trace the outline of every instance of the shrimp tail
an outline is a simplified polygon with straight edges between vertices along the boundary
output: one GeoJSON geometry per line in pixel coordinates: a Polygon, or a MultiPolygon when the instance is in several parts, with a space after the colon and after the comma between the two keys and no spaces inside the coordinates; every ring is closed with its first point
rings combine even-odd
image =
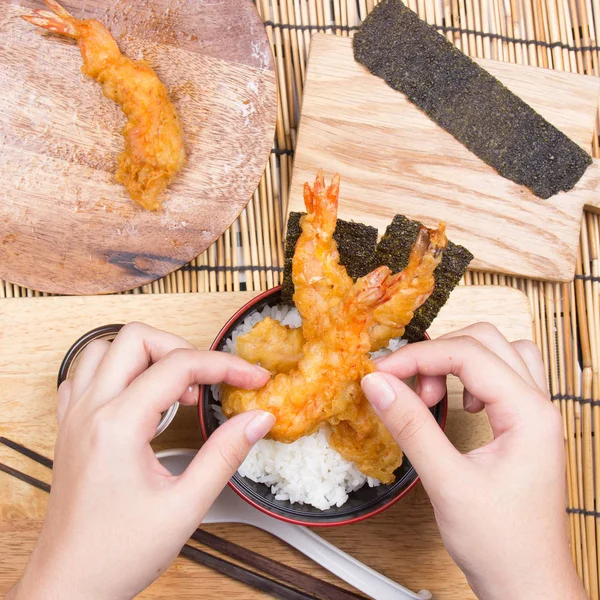
{"type": "Polygon", "coordinates": [[[409,265],[412,263],[418,263],[422,258],[425,254],[429,245],[430,241],[430,231],[426,227],[422,226],[419,230],[411,251],[409,259],[409,265]]]}
{"type": "Polygon", "coordinates": [[[421,265],[426,257],[430,257],[436,261],[446,248],[448,241],[445,234],[445,223],[441,222],[435,230],[429,229],[423,226],[420,228],[415,241],[411,250],[407,267],[401,272],[396,275],[400,279],[414,276],[415,272],[421,265]]]}
{"type": "Polygon", "coordinates": [[[446,226],[445,222],[440,222],[437,229],[432,232],[431,231],[430,242],[435,257],[445,250],[448,243],[448,240],[445,234],[446,226]]]}
{"type": "Polygon", "coordinates": [[[304,185],[304,190],[303,190],[305,206],[308,214],[312,214],[314,211],[314,198],[313,193],[310,186],[308,182],[305,182],[304,185]]]}
{"type": "Polygon", "coordinates": [[[339,197],[340,181],[340,177],[337,172],[333,177],[329,186],[326,192],[326,195],[329,202],[335,205],[337,211],[339,197]]]}
{"type": "Polygon", "coordinates": [[[321,167],[317,172],[314,185],[314,192],[318,197],[322,196],[325,190],[324,170],[321,167]]]}
{"type": "Polygon", "coordinates": [[[41,10],[36,10],[30,15],[23,15],[22,18],[30,23],[57,34],[73,38],[79,38],[79,30],[77,26],[76,21],[70,14],[70,13],[54,0],[44,0],[45,4],[50,8],[52,12],[41,10]]]}
{"type": "Polygon", "coordinates": [[[319,168],[312,191],[308,184],[305,184],[304,191],[304,200],[308,215],[311,215],[316,228],[322,236],[331,237],[335,230],[337,223],[337,219],[340,179],[339,174],[334,175],[328,188],[325,187],[325,183],[323,170],[319,168]]]}
{"type": "Polygon", "coordinates": [[[393,279],[390,275],[390,269],[385,266],[381,266],[371,272],[358,280],[355,284],[355,301],[357,305],[368,306],[374,308],[387,301],[391,296],[393,292],[391,286],[393,279]]]}
{"type": "Polygon", "coordinates": [[[356,344],[364,346],[365,355],[370,345],[368,330],[372,322],[375,310],[389,299],[388,290],[391,270],[386,266],[381,266],[363,277],[359,278],[337,304],[329,310],[329,325],[320,332],[322,339],[330,340],[332,344],[344,352],[350,347],[356,344]]]}
{"type": "Polygon", "coordinates": [[[448,240],[445,233],[446,227],[445,222],[440,222],[435,230],[427,229],[427,244],[420,258],[420,263],[426,257],[430,257],[435,261],[439,260],[447,246],[448,240]]]}
{"type": "Polygon", "coordinates": [[[73,19],[72,15],[63,7],[55,0],[43,0],[47,7],[55,14],[59,17],[65,20],[73,19]]]}

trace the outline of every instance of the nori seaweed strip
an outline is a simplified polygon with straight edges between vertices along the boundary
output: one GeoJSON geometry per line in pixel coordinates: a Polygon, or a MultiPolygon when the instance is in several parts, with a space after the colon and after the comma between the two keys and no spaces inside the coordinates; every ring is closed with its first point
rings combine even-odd
{"type": "Polygon", "coordinates": [[[293,301],[294,285],[292,279],[292,262],[296,244],[301,232],[299,221],[303,213],[295,212],[290,212],[288,219],[286,240],[284,256],[284,266],[281,296],[281,302],[289,305],[293,305],[293,301]]]}
{"type": "MultiPolygon", "coordinates": [[[[338,218],[334,238],[338,245],[338,250],[340,254],[340,263],[345,266],[350,276],[356,279],[368,273],[374,268],[373,258],[377,244],[378,232],[376,228],[360,223],[345,221],[338,218]]],[[[297,240],[301,232],[299,223],[301,216],[306,213],[291,212],[288,220],[282,290],[282,303],[291,304],[294,290],[292,278],[292,261],[297,240]]]]}
{"type": "Polygon", "coordinates": [[[360,223],[354,222],[350,222],[338,219],[333,238],[337,242],[341,264],[345,266],[349,275],[355,280],[371,272],[375,267],[373,260],[379,235],[377,228],[360,223]]]}
{"type": "Polygon", "coordinates": [[[396,273],[402,270],[407,266],[410,253],[417,236],[421,223],[409,219],[402,215],[396,215],[386,230],[376,248],[374,260],[378,266],[383,265],[387,266],[391,269],[392,273],[396,273]]]}
{"type": "MultiPolygon", "coordinates": [[[[433,293],[421,308],[416,311],[413,318],[405,330],[404,338],[411,342],[420,340],[448,299],[452,290],[456,287],[474,256],[465,248],[448,241],[448,245],[443,254],[442,260],[434,272],[435,286],[433,293]]],[[[395,274],[405,268],[408,263],[410,252],[421,224],[400,215],[396,215],[378,245],[375,254],[374,260],[376,265],[387,265],[395,274]]]]}
{"type": "Polygon", "coordinates": [[[394,89],[402,92],[432,119],[503,176],[530,189],[540,198],[548,198],[559,192],[571,190],[592,162],[591,157],[575,143],[548,122],[495,78],[456,48],[432,27],[423,21],[399,0],[382,0],[367,17],[355,35],[353,43],[355,59],[394,89]]]}

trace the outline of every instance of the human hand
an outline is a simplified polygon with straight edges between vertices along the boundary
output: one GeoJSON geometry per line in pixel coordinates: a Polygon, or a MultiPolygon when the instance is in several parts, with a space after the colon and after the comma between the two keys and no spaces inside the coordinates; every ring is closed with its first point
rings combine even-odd
{"type": "Polygon", "coordinates": [[[378,372],[367,375],[362,382],[364,392],[417,471],[433,505],[437,522],[448,552],[465,574],[473,590],[481,600],[587,599],[573,565],[568,545],[565,505],[565,458],[561,415],[548,398],[544,367],[537,346],[527,341],[510,343],[490,324],[478,324],[435,340],[407,345],[377,364],[378,372]],[[447,374],[457,375],[465,386],[464,401],[466,411],[477,412],[485,408],[495,439],[486,445],[461,456],[439,427],[427,407],[436,404],[443,396],[447,374]],[[416,375],[418,379],[416,393],[399,380],[416,375]]]}
{"type": "Polygon", "coordinates": [[[230,354],[199,351],[182,338],[134,322],[124,327],[113,342],[96,341],[83,352],[74,379],[61,384],[58,396],[58,431],[51,493],[45,522],[38,542],[22,579],[7,597],[16,600],[26,599],[129,600],[145,588],[167,568],[203,518],[210,506],[244,459],[253,444],[267,433],[275,421],[274,416],[262,411],[251,411],[229,420],[213,434],[181,476],[172,476],[156,459],[150,445],[163,411],[178,400],[185,405],[197,404],[198,384],[223,382],[249,389],[263,386],[269,378],[269,373],[230,354]]]}

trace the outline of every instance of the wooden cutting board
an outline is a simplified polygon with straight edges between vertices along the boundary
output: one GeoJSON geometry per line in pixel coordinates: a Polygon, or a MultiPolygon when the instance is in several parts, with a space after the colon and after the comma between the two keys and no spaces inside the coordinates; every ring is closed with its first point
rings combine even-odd
{"type": "MultiPolygon", "coordinates": [[[[583,206],[600,207],[600,161],[595,162],[573,191],[542,200],[528,190],[500,176],[408,101],[402,93],[393,90],[353,59],[351,39],[320,34],[312,38],[290,197],[290,210],[303,211],[302,187],[305,181],[313,182],[317,168],[323,167],[328,177],[339,171],[342,181],[339,217],[359,221],[378,227],[382,233],[394,214],[403,214],[432,226],[441,219],[447,221],[449,238],[466,246],[475,254],[474,268],[556,281],[569,281],[574,274],[583,206]]],[[[537,68],[477,59],[480,64],[562,131],[590,153],[598,105],[600,82],[597,78],[537,68]]]]}
{"type": "Polygon", "coordinates": [[[272,145],[277,107],[277,93],[272,55],[262,22],[251,0],[223,0],[216,2],[153,0],[68,0],[63,3],[76,17],[97,18],[109,28],[125,54],[134,59],[144,58],[155,70],[168,89],[179,114],[184,132],[187,163],[166,192],[163,209],[154,214],[134,203],[115,180],[116,160],[124,145],[121,131],[126,119],[116,104],[103,96],[100,84],[79,72],[83,61],[75,41],[46,33],[18,17],[44,5],[40,0],[0,0],[0,247],[0,278],[39,290],[67,294],[87,294],[120,291],[148,283],[188,262],[214,242],[243,210],[258,185],[272,145]]]}
{"type": "MultiPolygon", "coordinates": [[[[0,433],[48,456],[52,456],[56,433],[55,416],[55,391],[57,370],[66,351],[80,335],[97,326],[109,323],[140,320],[181,335],[201,348],[208,348],[221,327],[235,311],[252,297],[253,293],[44,298],[8,300],[0,304],[0,433]]],[[[437,599],[474,598],[462,574],[452,562],[444,549],[436,527],[431,506],[422,488],[418,486],[408,497],[380,515],[359,524],[328,530],[319,530],[319,534],[365,563],[414,590],[429,588],[437,599]]],[[[22,571],[40,529],[47,501],[44,493],[0,472],[0,596],[4,594],[22,571]]],[[[517,290],[495,286],[485,287],[458,287],[430,330],[434,337],[483,319],[495,323],[510,340],[532,337],[532,321],[527,298],[517,290]]],[[[251,589],[179,557],[160,579],[140,597],[157,600],[176,597],[180,600],[201,598],[218,600],[225,598],[256,599],[266,597],[251,589]]],[[[263,532],[241,525],[210,526],[211,531],[330,581],[336,581],[333,576],[280,541],[263,532]]],[[[470,416],[462,411],[462,389],[456,379],[450,382],[450,409],[447,428],[448,435],[461,451],[467,451],[490,440],[490,430],[484,415],[470,416]]],[[[200,437],[196,410],[188,408],[180,410],[173,424],[156,442],[156,449],[174,447],[199,447],[200,437]]],[[[48,471],[0,445],[0,461],[44,480],[50,480],[48,471]]]]}

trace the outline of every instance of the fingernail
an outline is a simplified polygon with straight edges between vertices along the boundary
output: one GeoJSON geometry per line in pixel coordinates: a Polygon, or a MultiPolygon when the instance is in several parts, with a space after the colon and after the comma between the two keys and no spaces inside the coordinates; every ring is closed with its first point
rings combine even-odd
{"type": "Polygon", "coordinates": [[[275,423],[275,416],[269,412],[259,411],[253,419],[246,425],[245,434],[247,439],[250,444],[254,444],[268,433],[275,423]]]}
{"type": "Polygon", "coordinates": [[[469,391],[465,390],[464,397],[464,410],[467,411],[469,410],[473,403],[473,397],[469,391]]]}
{"type": "Polygon", "coordinates": [[[189,386],[188,387],[187,392],[190,397],[193,401],[193,402],[196,406],[198,404],[199,392],[199,386],[198,384],[194,384],[189,386]]]}
{"type": "Polygon", "coordinates": [[[371,373],[363,378],[361,382],[361,386],[367,398],[376,410],[381,411],[388,409],[395,399],[396,395],[394,390],[384,376],[379,373],[371,373]]]}
{"type": "Polygon", "coordinates": [[[269,375],[269,377],[271,376],[271,372],[259,365],[254,365],[255,369],[263,373],[265,373],[269,375]]]}

